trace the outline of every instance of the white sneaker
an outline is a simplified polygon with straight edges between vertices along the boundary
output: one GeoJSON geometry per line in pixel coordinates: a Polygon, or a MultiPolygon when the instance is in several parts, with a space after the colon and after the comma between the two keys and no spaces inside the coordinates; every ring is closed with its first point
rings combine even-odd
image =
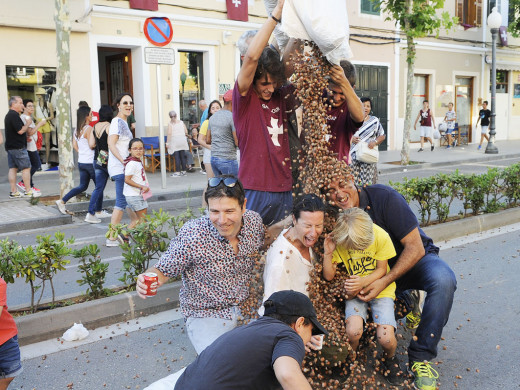
{"type": "Polygon", "coordinates": [[[182,176],[186,176],[187,175],[186,171],[181,171],[180,174],[182,176]]]}
{"type": "Polygon", "coordinates": [[[112,216],[112,214],[107,212],[108,211],[103,210],[100,212],[98,212],[94,215],[98,218],[108,218],[112,216]]]}
{"type": "Polygon", "coordinates": [[[180,177],[181,175],[181,173],[180,172],[176,172],[170,175],[172,177],[180,177]]]}
{"type": "Polygon", "coordinates": [[[107,238],[106,241],[105,245],[108,247],[115,247],[119,246],[119,243],[117,239],[115,240],[111,240],[107,238]]]}
{"type": "Polygon", "coordinates": [[[58,209],[62,214],[67,215],[67,213],[64,202],[60,199],[55,201],[56,204],[58,209]]]}
{"type": "Polygon", "coordinates": [[[37,193],[31,190],[27,191],[24,194],[25,197],[40,197],[41,195],[41,193],[37,193]]]}
{"type": "Polygon", "coordinates": [[[97,218],[96,216],[89,213],[87,213],[85,218],[84,221],[88,223],[96,224],[97,223],[101,223],[101,219],[97,218]]]}
{"type": "Polygon", "coordinates": [[[206,175],[207,174],[205,170],[201,170],[200,173],[206,175]]]}
{"type": "Polygon", "coordinates": [[[41,164],[41,169],[42,171],[46,171],[49,167],[48,164],[41,164]]]}

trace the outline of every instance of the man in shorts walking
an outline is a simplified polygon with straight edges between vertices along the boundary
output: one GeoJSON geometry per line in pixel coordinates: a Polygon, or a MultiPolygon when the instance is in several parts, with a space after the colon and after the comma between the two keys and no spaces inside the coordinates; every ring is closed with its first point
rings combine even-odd
{"type": "Polygon", "coordinates": [[[428,100],[423,100],[423,109],[419,113],[415,121],[414,126],[415,131],[417,123],[420,118],[420,144],[421,146],[418,152],[422,152],[425,140],[431,143],[431,151],[435,150],[432,138],[432,129],[436,128],[435,122],[433,114],[430,109],[428,100]]]}
{"type": "Polygon", "coordinates": [[[481,128],[481,134],[480,143],[478,147],[479,151],[481,149],[483,141],[485,138],[489,143],[489,137],[487,134],[490,122],[491,110],[487,109],[488,101],[484,101],[482,105],[482,109],[479,112],[479,116],[476,123],[477,128],[480,120],[481,128]]]}
{"type": "Polygon", "coordinates": [[[26,188],[31,188],[30,181],[30,172],[31,164],[27,149],[27,137],[33,135],[36,130],[30,126],[33,122],[31,118],[28,118],[25,125],[20,116],[24,109],[22,98],[19,96],[12,96],[9,101],[9,111],[6,115],[4,120],[5,132],[5,146],[8,156],[8,168],[9,166],[8,178],[10,186],[10,198],[19,198],[23,196],[34,196],[31,189],[22,194],[16,190],[16,178],[19,170],[22,172],[22,180],[26,188]]]}

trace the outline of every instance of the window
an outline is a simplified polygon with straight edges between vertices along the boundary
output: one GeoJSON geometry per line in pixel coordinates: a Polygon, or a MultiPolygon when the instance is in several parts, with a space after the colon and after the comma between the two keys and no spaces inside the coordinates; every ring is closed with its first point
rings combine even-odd
{"type": "Polygon", "coordinates": [[[203,53],[192,51],[179,51],[180,61],[180,66],[181,74],[179,75],[181,88],[179,92],[180,110],[180,119],[186,123],[188,128],[193,124],[198,123],[202,113],[199,108],[198,103],[204,96],[204,89],[203,53]]]}
{"type": "Polygon", "coordinates": [[[361,0],[361,13],[376,15],[380,15],[380,1],[378,0],[361,0]]]}
{"type": "Polygon", "coordinates": [[[481,26],[482,22],[482,0],[457,0],[456,5],[456,15],[458,18],[461,25],[470,27],[481,26]]]}
{"type": "MultiPolygon", "coordinates": [[[[496,73],[496,93],[508,93],[508,89],[509,71],[501,70],[497,70],[496,73]]],[[[492,76],[490,71],[490,81],[492,76]]],[[[491,90],[491,82],[490,84],[490,92],[491,90]]]]}

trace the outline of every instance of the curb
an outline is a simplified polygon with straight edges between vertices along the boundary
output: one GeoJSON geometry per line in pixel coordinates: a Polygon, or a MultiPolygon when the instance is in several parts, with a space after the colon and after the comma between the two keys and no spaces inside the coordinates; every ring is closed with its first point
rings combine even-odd
{"type": "MultiPolygon", "coordinates": [[[[92,329],[172,309],[179,306],[179,293],[183,282],[177,281],[163,286],[158,292],[156,297],[144,300],[138,297],[136,292],[131,292],[51,310],[15,318],[18,328],[19,345],[25,345],[62,336],[64,332],[76,322],[81,323],[88,328],[92,329]]],[[[520,222],[520,207],[491,214],[485,214],[427,227],[422,230],[436,242],[443,241],[503,226],[520,222]]]]}
{"type": "MultiPolygon", "coordinates": [[[[58,226],[69,224],[73,223],[71,215],[63,215],[57,212],[56,215],[49,216],[44,219],[25,220],[20,222],[16,222],[0,223],[0,233],[9,233],[24,230],[35,229],[43,227],[58,226]]],[[[38,207],[43,207],[41,206],[35,206],[38,207]]]]}
{"type": "Polygon", "coordinates": [[[163,286],[154,298],[141,299],[136,292],[130,292],[92,301],[81,303],[15,318],[18,329],[19,344],[22,346],[54,338],[58,338],[75,323],[81,323],[87,328],[92,329],[121,322],[156,313],[176,308],[180,305],[178,298],[182,282],[178,281],[163,286]]]}

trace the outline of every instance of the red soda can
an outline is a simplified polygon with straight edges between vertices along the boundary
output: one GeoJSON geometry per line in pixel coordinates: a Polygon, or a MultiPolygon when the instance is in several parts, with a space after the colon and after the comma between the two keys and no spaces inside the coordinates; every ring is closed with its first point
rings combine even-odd
{"type": "Polygon", "coordinates": [[[144,274],[144,283],[145,283],[147,287],[146,294],[144,295],[151,297],[151,296],[155,296],[157,292],[158,282],[158,275],[152,272],[148,272],[144,274]]]}

